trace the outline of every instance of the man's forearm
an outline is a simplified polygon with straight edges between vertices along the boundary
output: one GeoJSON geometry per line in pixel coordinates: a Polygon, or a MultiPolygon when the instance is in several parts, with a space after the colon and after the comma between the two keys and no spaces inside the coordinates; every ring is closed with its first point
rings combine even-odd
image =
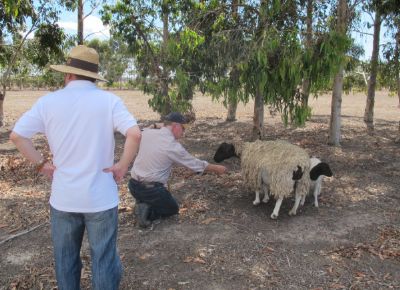
{"type": "Polygon", "coordinates": [[[133,160],[137,153],[139,148],[141,137],[141,132],[138,126],[136,126],[129,129],[128,130],[126,136],[123,153],[121,157],[119,162],[124,166],[128,167],[133,160]]]}
{"type": "Polygon", "coordinates": [[[43,158],[42,156],[35,148],[31,140],[23,137],[14,132],[12,132],[10,136],[10,140],[14,143],[18,150],[24,157],[30,161],[35,164],[41,163],[43,158]]]}

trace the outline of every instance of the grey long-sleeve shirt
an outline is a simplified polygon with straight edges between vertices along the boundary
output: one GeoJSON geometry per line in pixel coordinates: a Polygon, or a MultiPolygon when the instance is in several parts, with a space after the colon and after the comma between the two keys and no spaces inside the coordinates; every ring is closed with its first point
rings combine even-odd
{"type": "Polygon", "coordinates": [[[138,181],[167,183],[170,175],[172,166],[176,164],[186,167],[196,172],[203,172],[208,165],[207,161],[200,160],[194,157],[189,153],[185,149],[175,138],[169,128],[163,127],[160,129],[145,129],[142,133],[142,137],[139,151],[131,171],[131,176],[138,181]]]}

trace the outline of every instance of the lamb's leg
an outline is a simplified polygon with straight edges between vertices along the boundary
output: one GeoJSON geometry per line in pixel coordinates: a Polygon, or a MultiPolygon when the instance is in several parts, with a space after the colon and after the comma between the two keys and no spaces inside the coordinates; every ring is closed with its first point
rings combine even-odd
{"type": "Polygon", "coordinates": [[[260,192],[261,191],[257,190],[255,192],[255,200],[253,201],[253,205],[259,205],[260,203],[260,192]]]}
{"type": "Polygon", "coordinates": [[[271,219],[277,219],[278,215],[279,215],[279,211],[283,200],[283,198],[280,198],[276,201],[275,206],[273,212],[271,215],[271,219]]]}
{"type": "Polygon", "coordinates": [[[321,187],[321,182],[319,179],[315,186],[314,191],[314,206],[316,207],[320,206],[318,204],[318,196],[320,195],[321,187]]]}
{"type": "Polygon", "coordinates": [[[293,207],[289,212],[289,215],[296,215],[298,207],[302,198],[302,196],[300,196],[300,195],[296,193],[295,198],[295,203],[293,207]]]}

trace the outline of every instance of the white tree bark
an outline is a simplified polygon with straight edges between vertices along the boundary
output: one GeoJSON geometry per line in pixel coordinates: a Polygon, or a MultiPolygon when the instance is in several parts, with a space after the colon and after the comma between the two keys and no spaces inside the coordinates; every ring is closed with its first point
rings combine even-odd
{"type": "Polygon", "coordinates": [[[257,89],[257,92],[255,98],[254,108],[253,125],[253,139],[257,139],[261,140],[264,139],[264,102],[263,97],[259,91],[257,89]]]}
{"type": "Polygon", "coordinates": [[[371,73],[368,84],[368,88],[366,104],[364,115],[364,121],[366,124],[369,131],[373,130],[374,112],[375,94],[377,73],[378,69],[379,47],[380,40],[379,35],[380,37],[381,23],[381,15],[378,8],[375,14],[374,28],[373,49],[371,59],[371,73]]]}
{"type": "Polygon", "coordinates": [[[342,102],[343,80],[343,75],[344,67],[345,66],[341,65],[340,69],[334,80],[333,90],[332,94],[331,111],[330,121],[329,136],[328,144],[336,146],[340,146],[341,134],[341,106],[342,102]]]}

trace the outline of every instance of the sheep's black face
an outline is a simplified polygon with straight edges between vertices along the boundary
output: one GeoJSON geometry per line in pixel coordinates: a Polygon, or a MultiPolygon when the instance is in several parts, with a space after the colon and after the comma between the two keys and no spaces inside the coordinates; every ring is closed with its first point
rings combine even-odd
{"type": "Polygon", "coordinates": [[[218,148],[214,156],[214,161],[219,163],[220,162],[231,157],[235,156],[235,148],[233,144],[229,144],[225,142],[218,147],[218,148]]]}
{"type": "Polygon", "coordinates": [[[323,175],[328,177],[332,177],[333,174],[328,164],[324,162],[322,162],[314,166],[310,171],[310,179],[314,181],[320,176],[323,175]]]}

